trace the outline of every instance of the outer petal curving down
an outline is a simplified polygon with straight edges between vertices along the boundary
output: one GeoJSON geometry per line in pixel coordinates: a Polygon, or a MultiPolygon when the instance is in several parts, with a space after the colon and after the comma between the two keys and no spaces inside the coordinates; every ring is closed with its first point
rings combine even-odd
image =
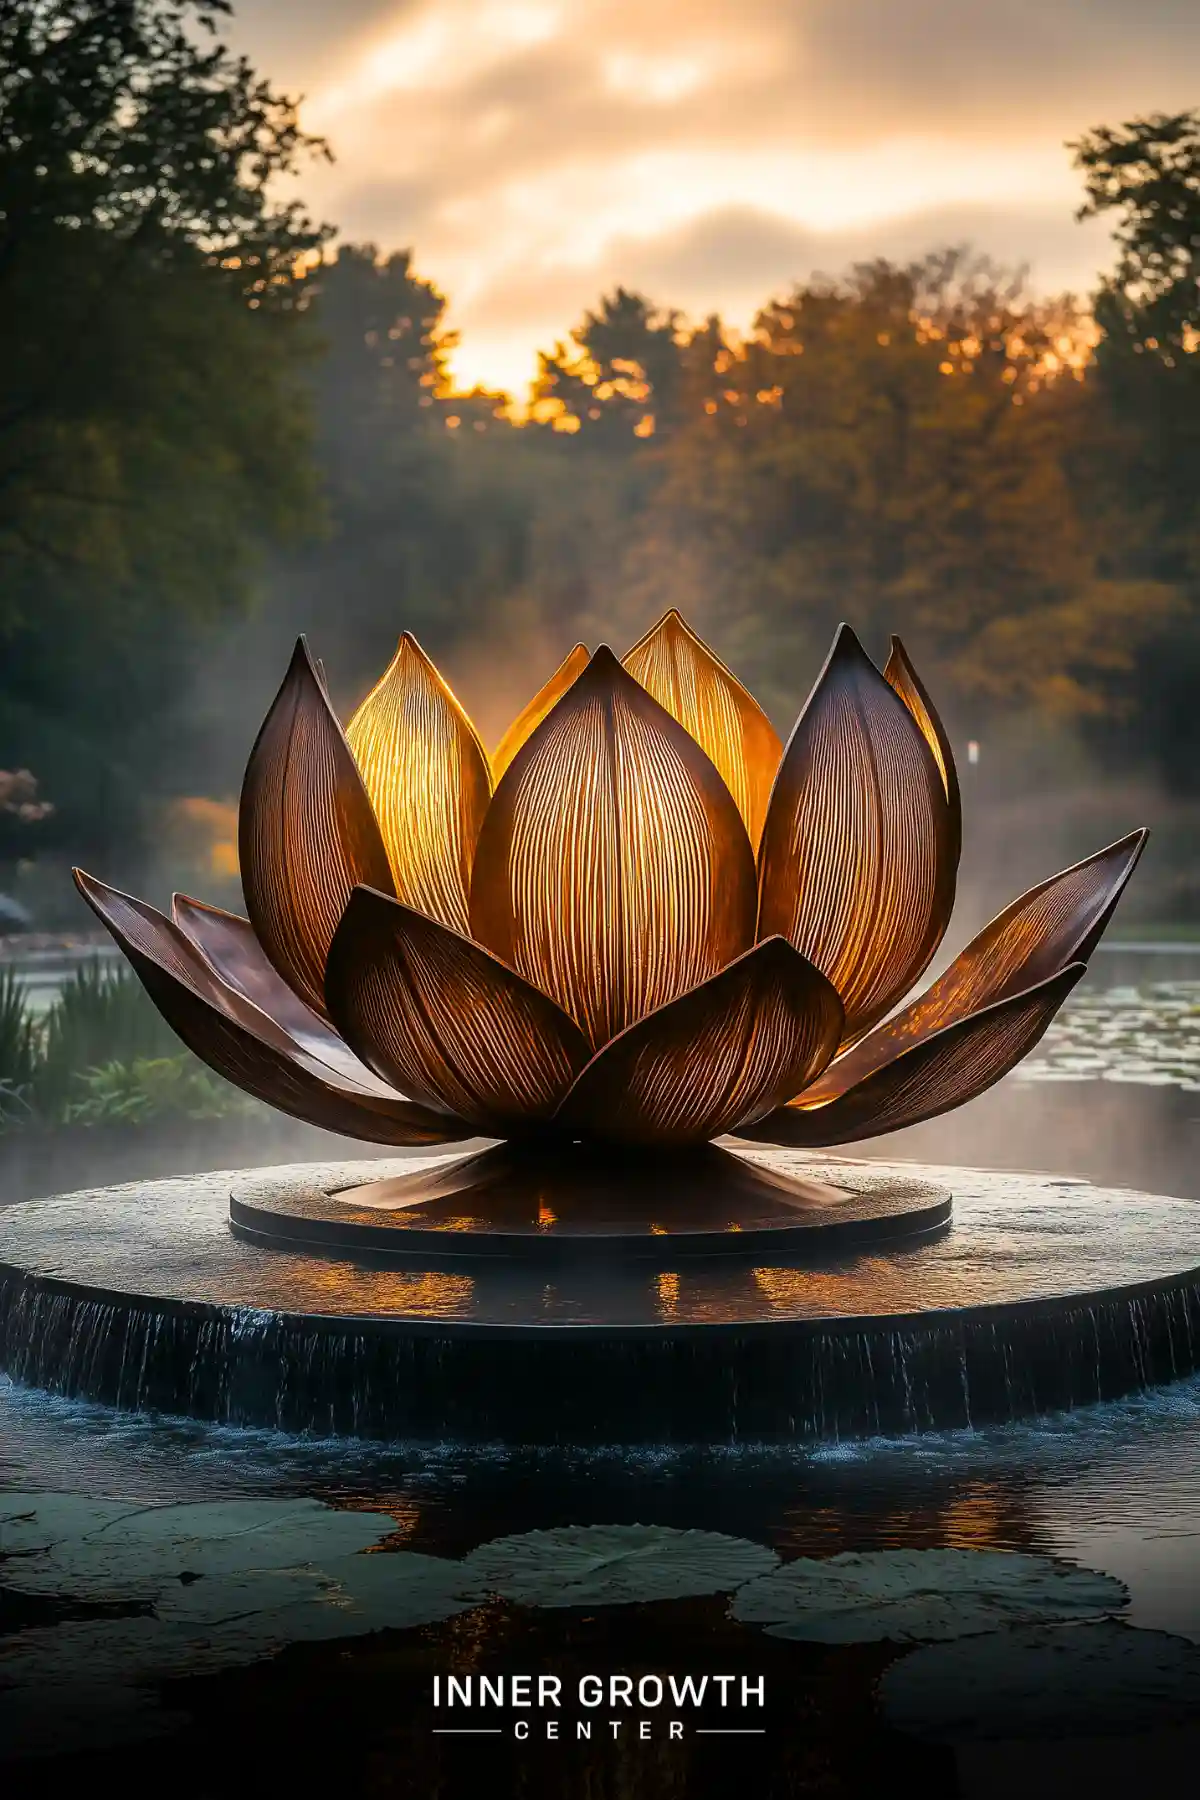
{"type": "Polygon", "coordinates": [[[796,1104],[781,1107],[756,1123],[737,1129],[736,1136],[763,1142],[800,1147],[833,1146],[889,1133],[927,1120],[975,1098],[1011,1070],[1036,1045],[1069,992],[1085,972],[1086,965],[1076,962],[1028,991],[1008,997],[930,1035],[827,1104],[810,1107],[796,1104]]]}
{"type": "Polygon", "coordinates": [[[518,751],[556,703],[585,669],[591,656],[584,644],[576,644],[552,675],[516,717],[508,728],[490,759],[494,786],[498,783],[518,751]]]}
{"type": "Polygon", "coordinates": [[[247,909],[256,936],[283,979],[314,1009],[324,1011],[323,978],[328,947],[352,889],[360,882],[392,889],[386,851],[358,769],[301,638],[283,683],[254,744],[243,781],[239,822],[239,856],[247,909]]]}
{"type": "Polygon", "coordinates": [[[962,1019],[992,1003],[1045,980],[1069,964],[1089,959],[1141,855],[1148,833],[1141,829],[1028,891],[1007,907],[973,940],[929,989],[832,1064],[818,1084],[802,1097],[805,1107],[836,1097],[934,1031],[962,1019]]]}
{"type": "Polygon", "coordinates": [[[851,630],[841,626],[824,669],[788,742],[772,794],[758,857],[760,893],[758,935],[784,935],[834,983],[845,1006],[847,1039],[859,1036],[895,1006],[926,967],[944,932],[953,904],[959,838],[942,778],[923,731],[904,702],[866,656],[851,630]]]}
{"type": "Polygon", "coordinates": [[[712,978],[632,1025],[591,1059],[564,1102],[557,1120],[568,1131],[631,1144],[663,1146],[703,1142],[782,1104],[815,1076],[833,1054],[841,1034],[844,1014],[835,989],[784,939],[776,937],[759,944],[712,978]]]}
{"type": "Polygon", "coordinates": [[[693,631],[673,608],[623,658],[624,667],[685,728],[711,759],[735,799],[753,848],[757,849],[771,791],[783,749],[773,726],[748,691],[693,631]]]}
{"type": "Polygon", "coordinates": [[[435,1107],[445,1108],[500,1136],[551,1117],[591,1052],[577,1025],[550,999],[477,944],[384,895],[360,887],[353,896],[330,952],[326,993],[331,1014],[349,1044],[380,1074],[435,1107]]]}
{"type": "Polygon", "coordinates": [[[246,919],[178,893],[173,897],[172,914],[175,923],[227,987],[253,1004],[286,1033],[296,1049],[326,1066],[331,1073],[365,1090],[393,1099],[396,1091],[359,1060],[333,1028],[293,992],[266,957],[246,919]]]}
{"type": "Polygon", "coordinates": [[[470,909],[472,935],[565,1008],[597,1048],[637,1019],[716,973],[754,941],[755,881],[753,857],[741,818],[713,764],[681,726],[602,647],[516,755],[496,790],[477,848],[470,909]]]}
{"type": "Polygon", "coordinates": [[[464,1122],[414,1104],[399,1096],[355,1089],[300,1052],[279,1025],[223,984],[180,928],[148,905],[75,869],[76,885],[129,960],[151,999],[186,1046],[218,1073],[249,1094],[282,1111],[326,1130],[395,1146],[454,1142],[473,1134],[464,1122]]]}
{"type": "Polygon", "coordinates": [[[356,711],[347,728],[347,737],[378,819],[392,871],[392,880],[382,884],[363,877],[364,884],[394,892],[400,900],[459,931],[466,931],[471,865],[492,788],[487,756],[466,713],[415,639],[406,631],[386,672],[356,711]]]}

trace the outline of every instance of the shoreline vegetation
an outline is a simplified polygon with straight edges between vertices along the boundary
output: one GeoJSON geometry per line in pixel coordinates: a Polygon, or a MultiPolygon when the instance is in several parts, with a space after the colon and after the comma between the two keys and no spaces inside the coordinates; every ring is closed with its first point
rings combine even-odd
{"type": "Polygon", "coordinates": [[[73,862],[156,899],[178,887],[239,910],[236,798],[246,755],[299,632],[308,632],[342,718],[377,678],[402,628],[418,634],[493,745],[564,642],[632,644],[655,616],[677,605],[765,703],[782,733],[842,617],[881,661],[898,631],[937,701],[973,796],[961,887],[980,924],[1009,893],[1146,822],[1152,847],[1108,944],[1200,944],[1200,167],[1200,110],[1097,126],[1063,149],[1081,175],[1082,214],[1113,225],[1113,264],[1090,297],[1039,295],[965,246],[936,246],[906,265],[875,259],[769,293],[750,328],[683,315],[670,298],[614,287],[542,353],[529,395],[454,388],[446,296],[414,247],[348,242],[288,194],[330,147],[305,130],[300,106],[227,48],[220,0],[14,0],[0,11],[0,338],[11,351],[0,368],[0,971],[0,1141],[178,1130],[200,1137],[266,1128],[179,1047],[128,974],[102,969],[68,870],[73,862]]]}
{"type": "MultiPolygon", "coordinates": [[[[328,1158],[334,1145],[343,1153],[346,1141],[272,1111],[219,1079],[178,1042],[128,969],[87,961],[72,970],[47,1008],[34,1009],[18,965],[4,956],[11,939],[0,945],[0,1205],[44,1194],[208,1169],[328,1158]]],[[[364,1159],[386,1153],[366,1142],[357,1148],[364,1159]]]]}

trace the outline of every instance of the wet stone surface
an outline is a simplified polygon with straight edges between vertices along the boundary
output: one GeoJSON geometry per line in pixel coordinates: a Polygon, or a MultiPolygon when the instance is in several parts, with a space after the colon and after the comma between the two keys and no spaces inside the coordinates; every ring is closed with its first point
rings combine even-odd
{"type": "MultiPolygon", "coordinates": [[[[142,1295],[254,1313],[527,1325],[750,1325],[795,1320],[846,1319],[1045,1300],[1126,1288],[1179,1276],[1200,1265],[1200,1204],[1054,1177],[810,1157],[764,1150],[754,1160],[802,1176],[835,1183],[850,1176],[862,1189],[906,1180],[931,1182],[954,1192],[954,1224],[942,1235],[794,1268],[786,1264],[719,1268],[700,1261],[674,1272],[580,1268],[547,1274],[507,1266],[481,1271],[411,1270],[241,1243],[228,1227],[229,1193],[246,1178],[234,1171],[88,1191],[9,1207],[0,1214],[0,1265],[109,1295],[142,1295]]],[[[254,1191],[344,1187],[413,1170],[410,1158],[393,1164],[298,1165],[255,1176],[254,1191]]]]}

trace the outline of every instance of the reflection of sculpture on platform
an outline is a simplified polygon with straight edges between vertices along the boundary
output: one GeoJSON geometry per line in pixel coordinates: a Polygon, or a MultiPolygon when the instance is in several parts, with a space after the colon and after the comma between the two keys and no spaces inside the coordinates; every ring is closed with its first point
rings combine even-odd
{"type": "Polygon", "coordinates": [[[177,896],[172,919],[80,872],[76,879],[178,1034],[212,1067],[260,1099],[322,1127],[389,1144],[436,1144],[481,1135],[527,1141],[690,1147],[725,1133],[790,1145],[841,1144],[927,1119],[984,1091],[1033,1047],[1081,972],[1142,849],[1138,832],[1024,895],[989,925],[921,997],[894,1013],[935,954],[951,915],[961,834],[959,792],[947,737],[898,640],[882,675],[844,626],[785,749],[754,699],[673,612],[623,658],[577,646],[513,724],[491,759],[444,681],[407,633],[387,671],[343,732],[302,641],[251,754],[240,803],[240,862],[249,920],[177,896]]]}

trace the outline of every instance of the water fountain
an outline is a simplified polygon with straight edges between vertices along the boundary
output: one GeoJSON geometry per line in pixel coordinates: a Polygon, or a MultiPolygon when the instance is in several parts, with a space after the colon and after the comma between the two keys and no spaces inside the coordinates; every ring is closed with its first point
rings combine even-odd
{"type": "Polygon", "coordinates": [[[620,661],[577,645],[488,758],[461,706],[410,636],[344,733],[302,642],[252,751],[241,799],[240,850],[247,920],[177,895],[171,918],[79,871],[79,885],[182,1040],[221,1074],[274,1107],[347,1135],[432,1155],[137,1183],[7,1208],[0,1226],[0,1363],[20,1380],[117,1404],[300,1429],[566,1440],[817,1437],[983,1421],[1105,1398],[1196,1368],[1200,1301],[1191,1204],[1048,1179],[853,1161],[838,1151],[961,1105],[1001,1078],[1035,1045],[1083,970],[1142,851],[1139,831],[1016,899],[912,1002],[905,999],[936,953],[950,917],[961,837],[960,797],[948,739],[898,640],[881,674],[844,626],[785,749],[747,691],[672,612],[620,661]],[[501,1143],[466,1155],[437,1148],[481,1138],[501,1143]]]}

